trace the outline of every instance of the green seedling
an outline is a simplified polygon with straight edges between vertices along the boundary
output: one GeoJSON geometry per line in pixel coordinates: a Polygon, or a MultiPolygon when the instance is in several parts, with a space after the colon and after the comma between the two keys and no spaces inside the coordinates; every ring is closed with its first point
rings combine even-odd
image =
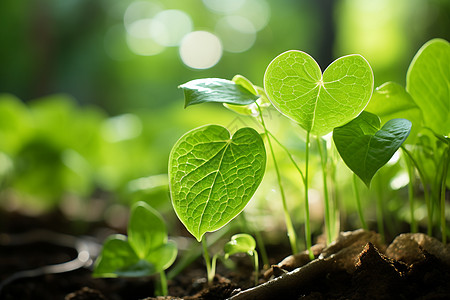
{"type": "Polygon", "coordinates": [[[383,124],[391,118],[405,117],[412,122],[411,133],[402,149],[406,157],[410,179],[409,195],[411,222],[411,229],[414,233],[417,229],[414,216],[413,195],[413,184],[416,170],[422,183],[428,216],[427,220],[428,234],[432,236],[434,204],[440,202],[440,221],[443,241],[446,241],[445,208],[445,191],[448,178],[449,156],[450,111],[449,93],[450,79],[450,43],[442,39],[433,39],[424,44],[414,57],[408,69],[406,80],[406,89],[398,84],[390,82],[384,84],[375,90],[373,97],[366,110],[379,115],[383,124]]]}
{"type": "Polygon", "coordinates": [[[216,125],[208,125],[193,130],[187,133],[179,139],[172,149],[169,159],[169,182],[171,199],[175,212],[188,231],[200,242],[202,242],[209,281],[213,278],[211,264],[204,236],[205,233],[215,231],[224,226],[239,214],[246,206],[258,187],[263,177],[266,163],[266,154],[262,138],[253,128],[240,128],[232,137],[226,128],[216,125]]]}
{"type": "MultiPolygon", "coordinates": [[[[273,149],[271,139],[277,140],[268,130],[263,117],[262,110],[271,105],[263,88],[254,85],[246,78],[240,75],[235,75],[231,81],[223,79],[218,79],[214,78],[193,80],[180,86],[184,91],[185,97],[185,106],[201,103],[214,102],[219,102],[224,104],[224,106],[242,115],[255,117],[262,125],[268,144],[273,161],[277,177],[284,213],[287,231],[293,254],[298,252],[296,235],[287,206],[285,194],[281,180],[281,176],[273,149]],[[249,99],[254,100],[249,105],[249,99]]],[[[267,261],[264,256],[263,260],[267,261]]]]}
{"type": "MultiPolygon", "coordinates": [[[[417,137],[422,124],[423,117],[422,112],[408,92],[400,85],[394,82],[387,82],[375,89],[371,100],[365,110],[375,114],[380,117],[382,126],[388,121],[395,118],[405,118],[411,121],[412,125],[410,134],[403,144],[408,145],[414,144],[417,140],[417,137]]],[[[414,173],[413,166],[410,159],[406,155],[405,159],[410,183],[408,186],[408,194],[410,214],[410,228],[413,233],[417,232],[417,224],[414,215],[414,193],[413,189],[414,185],[414,173]]],[[[407,150],[402,146],[403,154],[407,150]]],[[[429,204],[429,200],[425,201],[429,204]]],[[[426,197],[428,199],[428,192],[426,197]]]]}
{"type": "MultiPolygon", "coordinates": [[[[449,99],[450,79],[450,43],[442,39],[433,39],[421,47],[413,59],[408,69],[406,79],[406,89],[420,108],[423,114],[423,125],[431,130],[438,140],[442,141],[444,150],[440,160],[442,167],[437,169],[441,175],[434,178],[434,185],[431,191],[435,190],[436,202],[440,203],[440,220],[443,244],[447,237],[445,219],[445,195],[447,174],[450,162],[450,122],[450,103],[449,99]]],[[[428,206],[428,214],[431,214],[432,208],[430,203],[428,206]]],[[[430,224],[429,225],[429,233],[431,233],[430,224]]],[[[429,223],[431,223],[431,219],[429,215],[429,223]]]]}
{"type": "Polygon", "coordinates": [[[178,251],[176,245],[173,241],[169,241],[166,226],[160,214],[146,203],[140,201],[132,206],[128,230],[128,237],[123,235],[117,234],[110,236],[104,243],[102,251],[95,264],[93,276],[98,277],[135,277],[148,276],[160,273],[160,294],[164,295],[168,295],[167,283],[164,270],[171,266],[176,258],[178,251]]]}
{"type": "MultiPolygon", "coordinates": [[[[379,117],[371,113],[363,111],[358,117],[346,124],[333,130],[333,139],[337,149],[343,160],[350,169],[369,187],[372,179],[376,172],[390,160],[394,154],[400,147],[409,135],[411,128],[411,121],[404,119],[393,119],[388,121],[381,128],[381,122],[379,117]]],[[[367,229],[362,212],[357,186],[356,177],[353,182],[359,216],[364,229],[367,229]]],[[[381,203],[378,200],[379,232],[383,237],[382,216],[381,203]]]]}
{"type": "MultiPolygon", "coordinates": [[[[283,53],[276,57],[267,67],[264,77],[264,88],[272,104],[282,113],[300,125],[306,132],[306,143],[304,181],[305,191],[305,231],[307,248],[311,259],[313,259],[309,215],[308,186],[310,137],[312,133],[318,137],[325,135],[332,131],[335,127],[343,125],[354,118],[362,111],[369,101],[373,91],[373,75],[371,67],[361,55],[350,55],[342,57],[333,62],[322,74],[320,67],[314,59],[304,52],[291,50],[283,53]]],[[[331,240],[331,223],[328,199],[325,197],[325,208],[327,239],[331,240]]]]}
{"type": "Polygon", "coordinates": [[[252,236],[248,234],[236,234],[231,237],[230,241],[225,244],[224,249],[225,255],[225,259],[228,259],[232,255],[240,253],[244,253],[248,255],[253,257],[255,270],[255,287],[258,283],[258,270],[259,272],[258,254],[256,250],[255,251],[256,246],[256,242],[252,236]]]}
{"type": "Polygon", "coordinates": [[[211,264],[211,271],[208,275],[208,280],[210,283],[213,279],[216,271],[217,259],[221,258],[222,259],[228,260],[231,255],[242,253],[247,254],[254,258],[255,274],[255,287],[258,283],[258,272],[259,268],[258,255],[256,249],[256,242],[252,236],[248,234],[240,233],[242,234],[236,234],[232,236],[229,242],[224,245],[224,254],[218,253],[214,255],[211,264]]]}

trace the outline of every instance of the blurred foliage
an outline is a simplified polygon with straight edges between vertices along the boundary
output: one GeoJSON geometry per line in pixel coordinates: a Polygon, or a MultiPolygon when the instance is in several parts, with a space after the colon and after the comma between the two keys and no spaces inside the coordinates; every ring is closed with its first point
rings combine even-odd
{"type": "MultiPolygon", "coordinates": [[[[167,47],[157,55],[144,56],[135,54],[127,44],[127,29],[124,23],[124,16],[130,5],[140,1],[122,0],[81,0],[77,1],[35,0],[26,3],[12,0],[0,2],[0,35],[3,41],[0,50],[0,92],[8,92],[26,101],[51,94],[63,92],[72,96],[83,104],[97,104],[113,115],[144,107],[156,109],[169,106],[181,97],[175,86],[196,78],[218,77],[231,79],[234,74],[241,73],[257,85],[261,85],[263,72],[273,57],[289,49],[300,49],[317,58],[323,70],[333,59],[345,54],[360,53],[368,59],[376,74],[376,86],[391,80],[403,84],[405,71],[413,55],[424,42],[434,37],[441,37],[449,40],[450,4],[445,0],[401,0],[397,1],[381,0],[339,0],[300,1],[286,0],[262,0],[258,1],[242,0],[228,1],[230,6],[239,2],[243,9],[229,13],[208,10],[205,3],[218,1],[187,0],[183,1],[168,0],[164,1],[152,0],[141,1],[157,7],[161,10],[176,9],[185,13],[191,18],[194,30],[217,31],[216,24],[226,15],[237,15],[251,18],[251,13],[267,6],[270,12],[252,18],[257,20],[267,18],[267,25],[257,32],[255,43],[249,50],[241,53],[224,52],[220,61],[211,69],[197,70],[185,66],[178,55],[178,46],[167,47]]],[[[153,17],[155,13],[142,13],[142,18],[153,17]]]]}

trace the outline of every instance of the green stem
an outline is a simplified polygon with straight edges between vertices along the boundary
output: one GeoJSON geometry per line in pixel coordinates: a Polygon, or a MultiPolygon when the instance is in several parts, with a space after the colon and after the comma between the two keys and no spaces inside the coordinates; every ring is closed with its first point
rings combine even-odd
{"type": "MultiPolygon", "coordinates": [[[[186,267],[190,265],[201,256],[203,252],[201,247],[198,247],[198,243],[195,243],[191,245],[190,249],[184,252],[182,255],[180,254],[181,259],[179,259],[175,265],[171,267],[167,274],[167,279],[170,280],[174,278],[183,271],[186,267]]],[[[228,234],[233,231],[237,230],[235,223],[232,223],[218,231],[208,234],[208,245],[213,245],[218,241],[224,238],[224,236],[228,234]]]]}
{"type": "Polygon", "coordinates": [[[210,284],[214,281],[213,280],[215,273],[212,272],[210,257],[208,252],[206,239],[205,235],[202,240],[203,254],[205,260],[207,272],[208,283],[210,284]]]}
{"type": "Polygon", "coordinates": [[[333,239],[337,237],[337,236],[340,231],[341,224],[340,220],[341,214],[341,207],[338,196],[338,186],[336,178],[336,160],[335,156],[336,152],[336,148],[332,146],[331,149],[331,175],[330,177],[332,185],[332,201],[333,209],[334,213],[332,217],[333,223],[334,232],[332,234],[333,239]]]}
{"type": "Polygon", "coordinates": [[[305,197],[305,226],[306,244],[309,255],[309,257],[312,261],[314,259],[314,255],[312,251],[312,247],[311,232],[310,226],[309,203],[308,191],[309,159],[310,137],[310,133],[311,132],[307,131],[306,138],[305,162],[305,175],[304,179],[305,197]]]}
{"type": "Polygon", "coordinates": [[[377,223],[378,233],[380,234],[382,242],[384,243],[385,239],[384,221],[383,202],[383,192],[382,194],[383,187],[382,183],[381,178],[378,173],[378,178],[376,178],[377,184],[377,195],[376,202],[377,208],[376,213],[377,223]]]}
{"type": "MultiPolygon", "coordinates": [[[[219,254],[220,253],[218,253],[214,255],[212,260],[211,267],[211,275],[213,279],[216,272],[217,258],[218,260],[219,254]]],[[[212,282],[212,279],[211,280],[212,282]]]]}
{"type": "Polygon", "coordinates": [[[403,146],[401,146],[401,149],[406,153],[410,160],[418,171],[419,177],[422,183],[424,191],[424,196],[427,209],[427,234],[432,237],[433,219],[432,207],[432,203],[430,200],[429,190],[428,187],[428,183],[425,176],[421,166],[420,166],[414,158],[412,154],[403,146]]]}
{"type": "Polygon", "coordinates": [[[414,172],[414,168],[411,163],[410,159],[406,156],[404,156],[407,167],[409,179],[408,189],[408,193],[410,212],[410,220],[411,218],[410,229],[411,233],[417,233],[418,229],[417,224],[415,219],[414,206],[414,183],[415,179],[414,172]]]}
{"type": "Polygon", "coordinates": [[[159,273],[160,275],[160,284],[161,292],[162,296],[167,296],[168,294],[168,290],[167,279],[165,273],[165,271],[164,270],[159,273]]]}
{"type": "Polygon", "coordinates": [[[319,153],[321,158],[321,163],[323,178],[324,201],[325,209],[325,224],[326,228],[327,244],[331,244],[332,240],[332,232],[331,225],[332,223],[330,215],[330,211],[329,198],[327,180],[327,161],[325,153],[323,149],[322,150],[322,145],[321,138],[317,136],[317,141],[319,153]]]}
{"type": "Polygon", "coordinates": [[[272,138],[286,153],[293,164],[295,168],[296,168],[300,175],[303,182],[305,179],[303,173],[297,163],[296,163],[288,149],[277,139],[276,138],[271,132],[267,131],[267,132],[272,138]]]}
{"type": "Polygon", "coordinates": [[[356,174],[353,174],[353,189],[355,196],[356,199],[357,209],[359,217],[362,227],[364,230],[368,230],[368,228],[365,222],[365,221],[362,210],[361,203],[361,202],[357,185],[357,181],[358,179],[356,174]]]}
{"type": "Polygon", "coordinates": [[[447,237],[445,210],[445,203],[446,185],[446,181],[450,160],[450,144],[448,144],[447,149],[447,156],[444,158],[443,171],[441,183],[440,201],[441,211],[441,226],[442,238],[442,242],[445,246],[447,237]]]}
{"type": "Polygon", "coordinates": [[[261,254],[261,258],[263,263],[263,265],[270,267],[266,249],[265,247],[264,240],[262,236],[260,231],[249,225],[246,218],[245,212],[242,212],[240,215],[243,225],[246,231],[250,233],[254,234],[258,248],[261,254]]]}
{"type": "Polygon", "coordinates": [[[256,287],[258,284],[259,263],[258,258],[258,254],[256,250],[254,250],[252,251],[254,259],[255,274],[254,283],[256,287]]]}
{"type": "Polygon", "coordinates": [[[268,266],[269,268],[269,261],[265,247],[264,241],[260,231],[259,230],[255,230],[254,232],[256,240],[259,250],[261,254],[261,258],[264,266],[268,266]]]}
{"type": "Polygon", "coordinates": [[[284,191],[281,180],[281,177],[276,159],[273,149],[270,137],[263,118],[261,108],[257,105],[259,111],[261,123],[264,129],[265,134],[266,134],[269,147],[273,161],[274,166],[276,173],[282,201],[283,208],[288,237],[289,239],[293,255],[294,254],[298,253],[297,243],[297,239],[295,231],[288,211],[286,199],[284,191]]]}

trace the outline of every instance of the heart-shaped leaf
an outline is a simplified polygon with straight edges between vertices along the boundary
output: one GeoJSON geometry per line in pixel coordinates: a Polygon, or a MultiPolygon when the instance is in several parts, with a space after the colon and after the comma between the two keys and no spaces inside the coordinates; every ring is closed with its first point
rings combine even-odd
{"type": "Polygon", "coordinates": [[[408,136],[411,128],[411,121],[404,119],[395,119],[388,121],[380,130],[380,119],[374,114],[363,111],[359,116],[347,124],[334,129],[333,133],[333,137],[336,147],[342,158],[349,168],[358,176],[359,176],[369,188],[371,180],[378,169],[385,165],[403,143],[408,136]]]}
{"type": "Polygon", "coordinates": [[[411,121],[412,125],[411,132],[405,143],[413,144],[414,140],[422,126],[423,119],[421,110],[414,101],[410,94],[405,89],[405,88],[398,84],[393,82],[387,82],[376,88],[369,103],[364,111],[370,112],[379,116],[381,120],[381,125],[392,119],[397,118],[405,118],[411,121]]]}
{"type": "Polygon", "coordinates": [[[193,130],[187,133],[179,139],[172,149],[169,160],[169,172],[170,192],[173,206],[178,217],[192,235],[200,242],[204,233],[217,230],[225,225],[240,213],[247,204],[259,185],[263,177],[266,161],[266,154],[264,145],[261,136],[252,128],[241,128],[232,137],[226,128],[216,125],[208,125],[193,130]]]}
{"type": "Polygon", "coordinates": [[[272,103],[279,111],[299,124],[306,130],[316,135],[321,136],[330,132],[336,127],[344,124],[355,118],[365,107],[371,98],[373,87],[373,73],[369,64],[361,55],[350,55],[339,58],[328,67],[322,75],[321,69],[314,59],[305,52],[292,50],[283,53],[276,57],[267,67],[264,77],[264,86],[267,94],[272,103]]]}
{"type": "Polygon", "coordinates": [[[446,135],[450,135],[450,43],[442,39],[433,39],[425,44],[417,53],[410,64],[407,74],[407,84],[406,88],[422,111],[424,120],[424,125],[430,128],[435,132],[439,134],[446,135]]]}
{"type": "Polygon", "coordinates": [[[179,87],[183,89],[185,97],[185,107],[196,104],[211,102],[227,103],[241,105],[247,105],[256,101],[259,97],[240,85],[232,81],[218,78],[208,78],[204,79],[199,79],[193,80],[179,86],[179,87]]]}

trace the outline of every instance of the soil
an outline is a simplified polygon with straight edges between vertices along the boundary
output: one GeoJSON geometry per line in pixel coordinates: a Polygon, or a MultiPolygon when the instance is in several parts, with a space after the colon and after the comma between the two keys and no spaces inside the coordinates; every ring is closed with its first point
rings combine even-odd
{"type": "Polygon", "coordinates": [[[450,299],[450,245],[445,246],[437,240],[423,234],[402,234],[396,237],[392,243],[385,245],[377,233],[360,230],[342,233],[336,241],[327,247],[318,243],[313,249],[316,259],[310,261],[306,252],[287,257],[267,270],[262,270],[259,275],[259,286],[253,287],[253,267],[248,257],[233,257],[237,268],[232,271],[220,265],[212,285],[207,285],[204,265],[201,258],[168,283],[170,297],[152,297],[155,291],[155,277],[133,279],[127,278],[106,279],[102,278],[92,278],[90,269],[96,253],[93,249],[99,245],[92,238],[94,231],[88,228],[83,231],[92,233],[91,237],[79,236],[67,229],[67,224],[60,215],[37,219],[9,215],[8,227],[4,222],[0,236],[0,299],[63,299],[67,300],[178,299],[231,299],[235,300],[248,299],[450,299]],[[28,231],[31,228],[46,230],[28,231]]]}

